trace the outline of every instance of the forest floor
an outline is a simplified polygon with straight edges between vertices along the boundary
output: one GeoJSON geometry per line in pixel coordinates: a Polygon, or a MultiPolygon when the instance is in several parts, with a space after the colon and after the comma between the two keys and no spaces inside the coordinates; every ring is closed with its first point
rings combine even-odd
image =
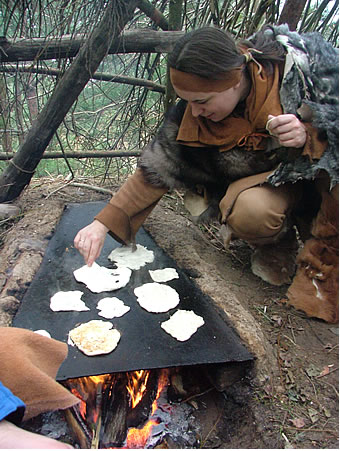
{"type": "MultiPolygon", "coordinates": [[[[218,234],[218,226],[201,227],[194,224],[183,206],[181,194],[176,192],[163,197],[145,224],[145,228],[160,247],[172,257],[181,268],[193,277],[198,285],[226,315],[243,342],[255,357],[255,365],[250,375],[226,391],[226,401],[211,422],[213,426],[206,433],[203,448],[238,449],[278,449],[285,448],[338,449],[338,427],[339,423],[338,406],[338,327],[313,318],[307,318],[304,313],[295,310],[284,303],[287,286],[278,288],[267,284],[251,273],[250,266],[251,249],[241,240],[233,241],[228,250],[224,249],[218,234]]],[[[0,272],[0,326],[9,326],[23,296],[41,263],[45,249],[62,214],[64,206],[69,203],[108,200],[111,196],[86,187],[66,185],[62,178],[33,179],[30,185],[14,203],[20,207],[21,214],[15,219],[1,221],[0,236],[1,249],[0,272]]],[[[113,192],[117,187],[108,186],[113,192]]]]}

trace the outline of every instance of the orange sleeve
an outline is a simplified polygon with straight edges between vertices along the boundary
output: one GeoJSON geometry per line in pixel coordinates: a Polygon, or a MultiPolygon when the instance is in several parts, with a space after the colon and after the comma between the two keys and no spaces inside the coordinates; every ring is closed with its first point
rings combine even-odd
{"type": "Polygon", "coordinates": [[[137,168],[136,172],[128,178],[117,193],[103,209],[98,214],[95,218],[109,228],[109,234],[122,243],[127,244],[134,241],[136,233],[161,198],[169,189],[156,187],[145,180],[141,169],[137,168]]]}

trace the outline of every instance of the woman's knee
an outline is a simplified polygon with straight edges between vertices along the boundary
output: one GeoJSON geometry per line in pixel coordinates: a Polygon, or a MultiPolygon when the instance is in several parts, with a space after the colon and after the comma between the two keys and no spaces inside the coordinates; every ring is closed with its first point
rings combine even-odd
{"type": "Polygon", "coordinates": [[[233,229],[233,233],[240,238],[245,239],[249,241],[258,239],[275,237],[281,230],[285,222],[288,204],[285,199],[278,199],[276,193],[271,190],[263,189],[263,187],[254,187],[240,193],[235,202],[231,213],[227,219],[227,223],[233,229]]]}

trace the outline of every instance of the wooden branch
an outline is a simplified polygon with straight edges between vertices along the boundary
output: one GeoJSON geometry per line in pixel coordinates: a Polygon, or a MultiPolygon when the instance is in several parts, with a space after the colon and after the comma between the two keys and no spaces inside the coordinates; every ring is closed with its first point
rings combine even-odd
{"type": "Polygon", "coordinates": [[[101,20],[95,27],[71,64],[57,85],[51,96],[42,109],[15,155],[0,176],[0,202],[8,202],[18,197],[26,185],[28,185],[44,152],[62,121],[79,95],[99,66],[101,62],[107,54],[111,41],[120,34],[126,24],[133,16],[138,0],[110,0],[107,4],[101,20]]]}
{"type": "MultiPolygon", "coordinates": [[[[132,77],[97,72],[90,78],[92,79],[104,81],[145,87],[152,91],[156,91],[161,93],[165,93],[165,86],[159,84],[149,80],[136,78],[132,77]]],[[[9,65],[0,65],[0,73],[3,72],[7,73],[24,72],[54,76],[62,76],[65,72],[58,69],[50,68],[37,68],[31,64],[17,67],[9,65]]]]}
{"type": "MultiPolygon", "coordinates": [[[[9,62],[28,61],[56,59],[74,57],[85,42],[85,37],[81,35],[67,35],[50,40],[41,38],[37,38],[14,41],[7,40],[6,37],[0,37],[0,62],[9,62]]],[[[121,35],[113,40],[108,50],[108,54],[125,53],[167,53],[171,51],[176,40],[184,34],[184,31],[158,31],[142,29],[131,31],[126,31],[121,35]]]]}
{"type": "MultiPolygon", "coordinates": [[[[82,159],[87,158],[106,158],[129,157],[137,157],[141,155],[141,151],[133,151],[135,152],[127,151],[105,151],[99,152],[68,152],[64,154],[55,152],[46,152],[42,155],[41,159],[49,159],[72,158],[82,159]]],[[[10,153],[0,152],[0,160],[9,160],[13,158],[16,153],[10,153]]]]}
{"type": "Polygon", "coordinates": [[[108,194],[112,196],[114,195],[114,192],[111,190],[96,186],[87,184],[75,182],[70,182],[69,185],[77,187],[85,188],[87,189],[96,191],[104,194],[108,194]]]}
{"type": "Polygon", "coordinates": [[[286,0],[278,21],[278,24],[288,24],[290,31],[295,31],[301,17],[303,11],[308,0],[286,0]]]}
{"type": "Polygon", "coordinates": [[[163,30],[166,31],[170,28],[169,27],[168,22],[161,12],[153,5],[147,0],[139,0],[137,7],[143,12],[158,26],[163,30]]]}

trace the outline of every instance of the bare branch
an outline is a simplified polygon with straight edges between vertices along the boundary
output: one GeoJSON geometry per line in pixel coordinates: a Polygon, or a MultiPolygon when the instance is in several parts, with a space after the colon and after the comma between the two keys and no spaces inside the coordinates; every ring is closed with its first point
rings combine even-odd
{"type": "MultiPolygon", "coordinates": [[[[136,157],[140,156],[141,152],[140,150],[134,151],[121,151],[106,151],[98,152],[100,151],[92,152],[67,152],[63,154],[55,152],[45,152],[41,158],[42,159],[50,159],[73,158],[79,159],[92,158],[107,158],[130,157],[136,157]]],[[[5,160],[9,160],[14,157],[15,154],[13,153],[0,152],[0,160],[4,161],[5,160]]]]}
{"type": "MultiPolygon", "coordinates": [[[[61,37],[50,40],[38,38],[13,41],[9,41],[4,37],[0,38],[0,62],[6,62],[29,61],[56,59],[74,57],[84,43],[86,37],[81,35],[69,36],[66,35],[61,37]]],[[[108,50],[108,54],[125,53],[169,53],[177,39],[185,33],[182,31],[156,31],[144,29],[142,30],[126,31],[119,37],[113,40],[108,50]]]]}
{"type": "MultiPolygon", "coordinates": [[[[130,85],[146,87],[151,90],[163,93],[165,92],[165,86],[156,83],[149,80],[119,75],[112,75],[112,74],[96,72],[91,78],[96,80],[126,84],[130,85]]],[[[19,72],[26,72],[30,73],[47,75],[61,77],[64,73],[64,71],[58,69],[48,68],[37,68],[30,65],[25,65],[17,67],[9,65],[0,66],[0,72],[12,73],[19,72]]]]}

